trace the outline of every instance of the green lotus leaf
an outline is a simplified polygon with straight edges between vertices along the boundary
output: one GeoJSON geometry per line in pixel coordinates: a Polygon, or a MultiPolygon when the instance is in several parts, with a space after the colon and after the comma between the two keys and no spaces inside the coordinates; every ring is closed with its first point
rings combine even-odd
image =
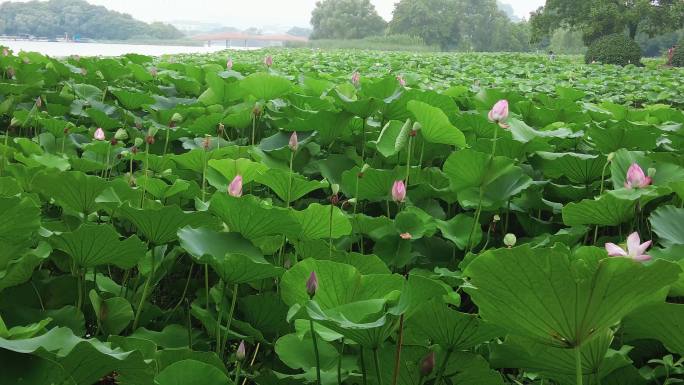
{"type": "Polygon", "coordinates": [[[605,194],[596,199],[586,199],[576,203],[572,202],[563,207],[562,216],[566,226],[591,225],[616,226],[633,218],[636,201],[619,198],[611,194],[605,194]]]}
{"type": "Polygon", "coordinates": [[[269,169],[255,177],[255,182],[268,186],[282,200],[291,202],[299,199],[311,192],[320,189],[325,189],[330,185],[324,181],[309,180],[295,173],[291,174],[287,171],[278,169],[269,169]]]}
{"type": "Polygon", "coordinates": [[[684,323],[681,322],[684,318],[684,304],[668,303],[659,303],[642,307],[628,315],[623,321],[623,330],[627,341],[639,339],[655,339],[663,343],[668,350],[681,355],[684,354],[684,323]]]}
{"type": "Polygon", "coordinates": [[[464,273],[470,278],[472,286],[466,289],[477,306],[483,319],[506,329],[511,333],[529,338],[539,343],[566,348],[580,346],[598,333],[600,334],[639,306],[657,299],[659,292],[677,280],[681,270],[677,264],[660,260],[646,266],[627,258],[608,258],[597,260],[572,256],[565,246],[533,249],[525,245],[516,248],[487,251],[468,265],[464,273]]]}
{"type": "Polygon", "coordinates": [[[606,157],[598,155],[593,155],[573,153],[562,153],[538,152],[535,154],[541,158],[541,167],[545,175],[548,177],[556,179],[564,177],[575,183],[587,185],[601,177],[605,163],[606,165],[606,157]]]}
{"type": "Polygon", "coordinates": [[[330,205],[326,206],[315,203],[313,203],[304,210],[300,211],[293,211],[292,215],[296,218],[300,225],[302,230],[297,236],[298,239],[327,239],[329,238],[336,239],[350,234],[352,230],[351,224],[345,213],[339,207],[330,205]]]}
{"type": "Polygon", "coordinates": [[[148,209],[136,209],[127,204],[120,207],[117,214],[133,223],[139,232],[150,242],[156,245],[161,245],[176,240],[178,229],[187,226],[199,227],[200,226],[206,226],[211,227],[216,225],[216,220],[210,214],[203,212],[185,212],[178,206],[164,206],[160,208],[148,209]]]}
{"type": "Polygon", "coordinates": [[[51,172],[39,173],[34,179],[32,185],[33,189],[48,197],[54,199],[58,205],[71,212],[84,215],[89,214],[97,210],[97,205],[96,199],[108,186],[107,180],[94,176],[90,176],[78,171],[69,171],[59,173],[51,172]]]}
{"type": "Polygon", "coordinates": [[[228,186],[237,175],[242,175],[244,185],[252,181],[261,173],[265,172],[268,168],[264,165],[247,159],[239,158],[241,159],[213,159],[208,161],[207,176],[207,181],[218,190],[226,192],[228,186]]]}
{"type": "Polygon", "coordinates": [[[235,384],[220,370],[212,365],[199,361],[189,359],[176,362],[170,365],[155,376],[155,384],[162,385],[183,385],[192,383],[198,385],[230,385],[235,384]]]}
{"type": "Polygon", "coordinates": [[[684,245],[684,209],[671,206],[661,206],[652,213],[649,218],[653,230],[658,236],[661,244],[665,246],[684,245]]]}
{"type": "Polygon", "coordinates": [[[104,299],[94,290],[90,290],[89,297],[98,321],[98,325],[100,325],[106,333],[116,335],[122,332],[134,318],[133,310],[131,305],[125,298],[119,297],[115,297],[104,299]]]}
{"type": "Polygon", "coordinates": [[[132,268],[145,254],[147,249],[142,241],[135,235],[124,240],[120,239],[119,233],[110,224],[82,224],[76,231],[52,235],[50,240],[54,248],[63,251],[72,257],[75,263],[82,267],[87,268],[109,264],[115,265],[122,268],[132,268]]]}
{"type": "Polygon", "coordinates": [[[447,116],[441,109],[420,101],[413,100],[408,102],[407,109],[413,114],[415,118],[421,125],[420,132],[427,142],[452,145],[463,149],[466,145],[465,136],[459,129],[452,125],[447,116]]]}
{"type": "Polygon", "coordinates": [[[375,142],[377,150],[386,158],[394,156],[400,152],[405,147],[409,137],[409,131],[411,128],[411,121],[409,120],[403,122],[395,120],[390,120],[383,128],[378,138],[375,142]]]}
{"type": "Polygon", "coordinates": [[[10,262],[15,259],[32,244],[34,236],[39,229],[41,223],[40,208],[29,198],[12,197],[8,198],[0,198],[0,212],[2,212],[2,221],[0,221],[0,269],[5,269],[10,262]]]}
{"type": "Polygon", "coordinates": [[[287,94],[292,88],[291,82],[282,77],[268,74],[266,73],[254,73],[239,81],[239,87],[246,93],[260,100],[272,100],[287,94]]]}

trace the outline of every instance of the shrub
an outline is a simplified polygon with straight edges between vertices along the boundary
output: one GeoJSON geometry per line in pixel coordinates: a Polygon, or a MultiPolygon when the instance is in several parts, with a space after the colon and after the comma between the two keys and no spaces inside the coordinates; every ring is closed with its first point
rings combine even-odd
{"type": "Polygon", "coordinates": [[[613,34],[601,38],[592,43],[588,49],[585,58],[586,63],[590,63],[594,61],[606,64],[614,64],[623,66],[630,64],[640,65],[641,53],[641,49],[635,41],[622,34],[613,34]]]}
{"type": "Polygon", "coordinates": [[[672,60],[672,65],[678,67],[684,67],[684,39],[683,39],[681,40],[680,40],[675,51],[675,53],[672,60]]]}

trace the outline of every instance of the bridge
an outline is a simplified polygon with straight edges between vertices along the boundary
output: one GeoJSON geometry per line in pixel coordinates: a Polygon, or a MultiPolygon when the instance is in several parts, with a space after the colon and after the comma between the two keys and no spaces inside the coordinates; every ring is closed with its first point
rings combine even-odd
{"type": "Polygon", "coordinates": [[[248,44],[248,41],[271,42],[277,43],[292,42],[299,42],[304,43],[308,42],[308,38],[304,37],[296,36],[285,34],[271,34],[257,35],[234,32],[228,32],[222,33],[196,35],[191,37],[193,40],[204,41],[208,42],[210,46],[212,41],[225,41],[226,47],[231,47],[233,42],[244,42],[245,48],[248,44]]]}

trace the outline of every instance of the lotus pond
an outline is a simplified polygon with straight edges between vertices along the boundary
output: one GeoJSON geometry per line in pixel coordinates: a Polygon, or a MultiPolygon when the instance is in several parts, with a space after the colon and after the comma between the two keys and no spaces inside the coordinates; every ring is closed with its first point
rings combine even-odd
{"type": "Polygon", "coordinates": [[[664,69],[656,63],[624,67],[580,64],[577,58],[508,54],[426,54],[283,50],[156,58],[134,55],[112,58],[53,58],[3,49],[0,64],[0,384],[65,385],[121,384],[136,385],[314,384],[405,385],[618,385],[675,384],[684,378],[684,69],[664,69]]]}

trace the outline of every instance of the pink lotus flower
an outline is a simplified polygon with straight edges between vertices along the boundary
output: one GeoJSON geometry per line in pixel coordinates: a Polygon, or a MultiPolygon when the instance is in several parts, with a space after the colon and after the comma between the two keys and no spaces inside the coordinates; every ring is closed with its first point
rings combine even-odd
{"type": "Polygon", "coordinates": [[[506,121],[509,115],[509,106],[507,100],[499,100],[492,108],[488,113],[488,117],[490,121],[496,123],[505,128],[509,127],[505,125],[505,121],[506,121]]]}
{"type": "Polygon", "coordinates": [[[105,134],[102,128],[97,128],[93,136],[95,140],[99,140],[100,141],[105,140],[105,134]]]}
{"type": "Polygon", "coordinates": [[[296,131],[295,131],[291,134],[288,145],[290,149],[294,152],[296,152],[298,148],[298,137],[296,131]]]}
{"type": "Polygon", "coordinates": [[[264,62],[265,66],[270,67],[273,65],[273,57],[271,55],[267,55],[264,59],[264,62]]]}
{"type": "Polygon", "coordinates": [[[406,86],[406,82],[404,78],[400,75],[396,76],[397,80],[402,87],[404,87],[406,86]]]}
{"type": "Polygon", "coordinates": [[[228,187],[228,194],[234,197],[241,197],[242,195],[243,179],[241,175],[236,175],[228,187]]]}
{"type": "Polygon", "coordinates": [[[358,87],[360,83],[361,74],[357,71],[356,71],[352,74],[351,79],[351,81],[354,86],[358,87]]]}
{"type": "Polygon", "coordinates": [[[156,77],[157,77],[158,73],[158,71],[156,67],[152,67],[150,70],[150,72],[151,76],[156,77]]]}
{"type": "Polygon", "coordinates": [[[407,233],[402,233],[401,232],[400,237],[405,240],[409,240],[412,239],[412,235],[410,233],[406,232],[407,233]]]}
{"type": "Polygon", "coordinates": [[[641,244],[641,241],[638,232],[634,232],[629,235],[626,242],[627,250],[613,243],[606,243],[605,248],[609,256],[614,257],[628,257],[637,261],[648,261],[653,258],[645,253],[653,241],[650,240],[641,244]]]}
{"type": "Polygon", "coordinates": [[[226,61],[226,66],[227,70],[232,70],[233,66],[233,62],[232,58],[228,58],[227,63],[226,61]]]}
{"type": "Polygon", "coordinates": [[[312,271],[306,283],[306,290],[308,295],[312,298],[314,297],[318,289],[319,285],[317,277],[315,271],[312,271]]]}
{"type": "Polygon", "coordinates": [[[403,181],[399,180],[400,181],[395,181],[392,187],[391,191],[392,199],[396,202],[404,202],[406,195],[406,187],[403,181]]]}
{"type": "Polygon", "coordinates": [[[652,178],[646,175],[641,167],[637,163],[633,163],[629,168],[626,175],[625,185],[624,183],[625,188],[643,188],[648,186],[652,183],[652,178]]]}
{"type": "Polygon", "coordinates": [[[236,358],[238,361],[242,361],[245,359],[246,355],[246,350],[244,342],[244,340],[243,339],[240,343],[236,352],[236,358]]]}

